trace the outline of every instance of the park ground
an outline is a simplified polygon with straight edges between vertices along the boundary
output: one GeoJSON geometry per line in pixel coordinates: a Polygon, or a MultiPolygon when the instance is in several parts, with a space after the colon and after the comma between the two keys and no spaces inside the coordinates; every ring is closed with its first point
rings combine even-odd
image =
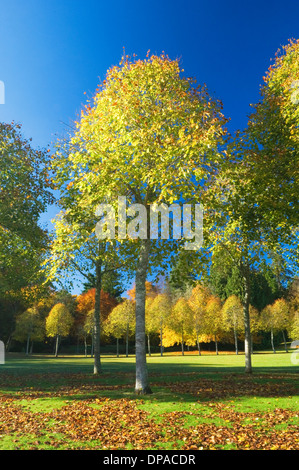
{"type": "Polygon", "coordinates": [[[253,355],[253,375],[244,374],[244,355],[203,353],[202,357],[188,352],[183,356],[168,353],[163,357],[156,355],[147,358],[150,379],[153,395],[135,396],[134,389],[135,358],[102,356],[103,373],[97,377],[93,375],[93,359],[80,356],[64,356],[56,358],[39,355],[27,357],[15,354],[8,354],[4,365],[0,365],[0,450],[208,450],[299,450],[299,427],[298,366],[291,353],[279,351],[275,354],[267,352],[260,352],[253,355]]]}

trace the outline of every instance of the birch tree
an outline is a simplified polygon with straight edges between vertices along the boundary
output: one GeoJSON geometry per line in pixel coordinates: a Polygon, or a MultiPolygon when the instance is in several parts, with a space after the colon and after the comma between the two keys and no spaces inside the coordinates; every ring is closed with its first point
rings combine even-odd
{"type": "Polygon", "coordinates": [[[46,333],[48,337],[52,337],[56,338],[55,357],[58,357],[58,351],[61,338],[68,336],[73,323],[73,319],[69,311],[65,305],[61,303],[57,303],[51,310],[46,320],[46,333]]]}
{"type": "Polygon", "coordinates": [[[177,301],[173,307],[171,317],[168,322],[169,328],[175,333],[177,337],[177,341],[181,344],[182,351],[182,355],[184,355],[184,346],[187,338],[192,335],[193,325],[193,313],[187,301],[184,297],[180,297],[177,301]]]}
{"type": "Polygon", "coordinates": [[[126,350],[126,357],[130,356],[129,355],[129,339],[135,331],[134,316],[135,311],[134,304],[131,300],[127,299],[123,301],[113,309],[108,318],[105,326],[105,330],[107,334],[111,334],[117,341],[117,358],[119,355],[119,339],[125,338],[126,350]]]}
{"type": "Polygon", "coordinates": [[[223,328],[228,331],[232,331],[234,336],[235,348],[236,353],[238,356],[238,335],[244,330],[243,313],[243,309],[242,304],[240,300],[237,296],[233,295],[226,300],[222,308],[223,328]]]}
{"type": "Polygon", "coordinates": [[[211,338],[215,343],[216,353],[218,356],[219,352],[218,347],[218,343],[221,337],[223,331],[222,318],[221,316],[222,308],[221,300],[215,296],[211,296],[208,300],[205,310],[204,325],[204,330],[206,335],[211,338]]]}
{"type": "Polygon", "coordinates": [[[47,280],[59,282],[63,281],[71,286],[82,277],[88,281],[90,278],[90,272],[94,272],[95,282],[94,315],[93,343],[94,351],[94,361],[93,372],[95,376],[102,372],[100,348],[101,320],[101,302],[102,280],[105,275],[110,272],[121,268],[122,264],[118,250],[118,246],[111,241],[111,243],[105,243],[98,240],[95,234],[96,218],[89,208],[83,208],[79,212],[77,207],[73,206],[76,199],[74,194],[70,193],[71,187],[66,190],[67,194],[61,202],[62,205],[69,207],[59,213],[53,221],[54,227],[50,248],[49,255],[44,264],[44,268],[47,276],[47,280]]]}
{"type": "Polygon", "coordinates": [[[290,324],[290,310],[288,305],[285,299],[277,299],[272,305],[268,305],[262,312],[261,317],[261,321],[263,329],[270,332],[272,349],[274,354],[276,351],[274,341],[274,334],[279,332],[283,332],[283,338],[286,352],[288,352],[286,342],[285,332],[289,330],[290,324]]]}
{"type": "Polygon", "coordinates": [[[206,211],[206,226],[209,230],[211,252],[216,254],[225,250],[238,270],[242,281],[242,290],[241,297],[243,306],[245,334],[245,372],[252,373],[250,316],[249,309],[251,296],[250,287],[250,270],[260,265],[271,254],[288,259],[288,268],[292,270],[294,276],[298,268],[298,213],[296,209],[299,199],[298,186],[299,130],[299,109],[295,86],[299,77],[299,41],[292,42],[276,55],[275,61],[266,74],[261,88],[260,99],[249,118],[248,125],[244,131],[238,131],[226,147],[228,158],[218,175],[217,182],[211,189],[210,198],[212,209],[206,211]]]}
{"type": "Polygon", "coordinates": [[[163,348],[164,350],[163,338],[164,330],[170,316],[172,307],[172,302],[170,296],[166,293],[159,293],[153,300],[150,306],[148,316],[150,317],[150,321],[152,325],[152,329],[160,335],[160,352],[161,358],[163,355],[163,348]]]}
{"type": "MultiPolygon", "coordinates": [[[[225,122],[221,110],[221,103],[211,97],[205,86],[197,86],[194,80],[182,76],[183,72],[177,60],[170,60],[166,55],[152,56],[142,60],[123,57],[121,63],[108,71],[105,81],[100,85],[92,101],[87,102],[66,151],[58,154],[56,164],[57,185],[60,189],[70,183],[72,194],[78,195],[71,203],[74,216],[88,206],[94,210],[105,201],[117,208],[117,196],[124,198],[131,204],[138,204],[126,227],[117,211],[117,234],[129,254],[134,253],[136,296],[135,314],[136,318],[136,374],[135,387],[136,393],[151,393],[146,362],[145,319],[146,280],[150,270],[166,271],[171,263],[171,255],[175,250],[175,243],[151,238],[150,215],[150,206],[177,202],[201,203],[201,195],[206,184],[210,183],[223,156],[218,148],[223,139],[225,122]],[[145,224],[141,222],[140,213],[144,216],[145,224]],[[133,230],[132,223],[135,227],[141,223],[138,230],[133,230]],[[138,211],[140,215],[134,218],[138,211]]],[[[67,203],[69,195],[66,191],[67,203]]]]}
{"type": "Polygon", "coordinates": [[[34,285],[39,285],[43,282],[40,273],[40,267],[48,242],[47,233],[39,226],[39,218],[46,209],[48,204],[52,203],[54,199],[50,191],[51,183],[47,169],[49,158],[47,151],[34,149],[30,141],[25,139],[21,131],[21,126],[13,122],[8,124],[0,123],[0,158],[1,162],[0,171],[0,294],[8,298],[12,297],[16,298],[23,288],[34,285]]]}
{"type": "Polygon", "coordinates": [[[45,330],[45,326],[41,318],[37,306],[29,308],[24,312],[19,315],[16,320],[16,328],[13,337],[18,341],[26,341],[26,355],[30,354],[29,353],[30,347],[30,342],[37,341],[42,341],[44,338],[45,330]]]}
{"type": "Polygon", "coordinates": [[[211,294],[208,289],[198,284],[192,289],[191,294],[188,300],[188,302],[191,308],[193,313],[194,323],[194,328],[196,336],[196,341],[199,355],[201,355],[200,342],[200,337],[205,333],[204,331],[205,313],[208,301],[211,294]]]}

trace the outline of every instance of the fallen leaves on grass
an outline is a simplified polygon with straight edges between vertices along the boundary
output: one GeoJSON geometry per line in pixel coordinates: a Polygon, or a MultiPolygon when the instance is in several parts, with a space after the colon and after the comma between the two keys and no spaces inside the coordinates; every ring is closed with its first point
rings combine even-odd
{"type": "MultiPolygon", "coordinates": [[[[21,398],[35,398],[48,396],[55,397],[81,395],[91,395],[94,391],[95,397],[98,391],[111,391],[127,389],[128,385],[123,384],[111,385],[107,385],[104,381],[111,379],[111,375],[102,374],[99,376],[95,376],[88,374],[69,374],[54,373],[50,374],[26,374],[18,376],[14,375],[0,375],[0,389],[5,390],[15,390],[15,396],[21,398]]],[[[126,374],[121,374],[123,379],[126,374]]]]}
{"type": "Polygon", "coordinates": [[[105,398],[90,400],[78,400],[61,408],[48,413],[33,413],[25,410],[12,399],[4,396],[0,400],[0,435],[13,435],[17,437],[29,433],[38,442],[54,431],[63,437],[60,444],[55,441],[48,441],[54,447],[63,446],[63,442],[74,443],[74,447],[78,449],[96,448],[113,450],[132,448],[138,450],[160,448],[162,442],[164,447],[187,450],[205,449],[209,450],[227,447],[238,449],[276,449],[299,450],[299,437],[298,428],[288,422],[298,416],[294,411],[278,409],[270,413],[235,413],[230,406],[222,403],[210,403],[211,412],[209,416],[210,423],[201,423],[202,416],[192,412],[174,412],[162,414],[163,421],[159,423],[149,417],[148,413],[140,408],[140,403],[133,400],[123,399],[114,400],[105,398]],[[184,421],[190,414],[196,424],[188,427],[184,427],[184,421]],[[212,421],[215,416],[222,419],[225,425],[217,425],[212,421]],[[286,429],[277,431],[274,427],[278,424],[286,424],[286,429]]]}
{"type": "Polygon", "coordinates": [[[267,379],[261,382],[255,381],[263,379],[263,376],[252,377],[240,376],[228,376],[220,380],[214,380],[202,378],[196,380],[188,381],[167,382],[159,383],[159,385],[168,388],[175,393],[185,393],[190,394],[199,398],[216,400],[231,397],[249,396],[272,397],[277,397],[288,396],[296,394],[296,389],[295,385],[285,382],[277,377],[272,382],[267,376],[267,379]]]}
{"type": "Polygon", "coordinates": [[[194,403],[201,401],[207,406],[209,411],[204,416],[197,411],[175,411],[161,414],[159,422],[142,408],[143,400],[121,399],[111,399],[100,396],[99,392],[128,390],[128,385],[105,385],[104,380],[109,380],[109,376],[103,376],[99,379],[82,374],[70,374],[65,377],[59,374],[21,377],[0,377],[2,388],[8,392],[0,396],[0,435],[10,436],[16,448],[22,448],[22,437],[31,435],[32,448],[42,448],[49,445],[54,448],[99,449],[159,449],[163,448],[188,450],[205,449],[209,450],[227,448],[242,450],[247,449],[299,450],[299,432],[294,423],[298,416],[294,410],[278,408],[270,412],[236,412],[232,402],[234,398],[244,396],[279,397],[295,395],[296,391],[294,377],[274,375],[247,377],[242,375],[221,377],[217,380],[202,378],[198,379],[198,375],[185,376],[172,382],[159,381],[155,384],[173,392],[180,401],[188,394],[195,397],[194,403]],[[63,405],[53,411],[34,412],[30,407],[26,409],[20,400],[40,400],[51,397],[61,398],[63,405]],[[49,438],[54,432],[60,440],[49,438]],[[15,391],[9,395],[9,390],[15,391]]]}
{"type": "Polygon", "coordinates": [[[119,449],[126,448],[129,444],[136,449],[145,449],[152,445],[161,438],[161,428],[153,420],[149,420],[146,412],[139,409],[134,401],[124,399],[116,400],[103,399],[97,401],[102,403],[101,409],[94,409],[89,403],[81,402],[79,407],[77,403],[66,407],[58,412],[54,412],[51,416],[51,420],[62,419],[63,423],[57,425],[57,431],[64,434],[72,439],[81,441],[90,440],[99,440],[103,449],[119,449]]]}
{"type": "MultiPolygon", "coordinates": [[[[289,423],[290,419],[299,418],[296,412],[289,410],[277,409],[270,413],[241,413],[233,411],[230,406],[220,403],[210,403],[213,412],[210,416],[211,422],[215,416],[218,420],[220,418],[228,425],[217,426],[213,423],[209,424],[201,424],[187,428],[184,433],[182,450],[187,450],[197,446],[203,449],[210,450],[230,446],[235,449],[240,450],[270,450],[274,449],[285,450],[298,450],[299,446],[299,434],[298,427],[289,423]],[[279,424],[287,424],[286,430],[278,430],[274,428],[279,424]]],[[[163,417],[168,424],[173,424],[173,437],[180,439],[182,435],[181,430],[180,421],[183,417],[183,413],[178,413],[174,412],[163,417]]]]}

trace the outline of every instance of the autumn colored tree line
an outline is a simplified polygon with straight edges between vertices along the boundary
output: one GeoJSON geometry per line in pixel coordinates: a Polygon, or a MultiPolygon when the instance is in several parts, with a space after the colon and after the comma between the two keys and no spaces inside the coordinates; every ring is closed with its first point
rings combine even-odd
{"type": "MultiPolygon", "coordinates": [[[[242,301],[235,295],[231,295],[224,301],[212,293],[210,289],[198,284],[183,294],[179,292],[158,292],[153,289],[148,289],[146,304],[146,332],[148,339],[148,354],[151,355],[150,338],[159,335],[161,356],[165,347],[180,345],[184,355],[185,346],[197,347],[199,355],[201,354],[201,343],[214,342],[218,355],[218,342],[234,343],[237,355],[239,350],[238,341],[244,342],[244,323],[242,301]]],[[[297,310],[299,298],[298,294],[288,300],[283,298],[277,299],[261,311],[250,305],[250,314],[253,342],[260,343],[259,334],[270,333],[273,352],[275,352],[275,346],[273,341],[274,335],[281,334],[287,352],[287,343],[286,338],[296,339],[298,335],[298,314],[297,310]]],[[[124,313],[128,313],[118,319],[117,314],[119,307],[113,310],[104,328],[108,332],[113,334],[112,322],[115,329],[119,328],[119,334],[125,335],[125,331],[134,332],[134,297],[121,304],[124,313]]]]}
{"type": "MultiPolygon", "coordinates": [[[[146,317],[147,353],[151,356],[151,342],[153,338],[159,338],[160,353],[163,357],[164,348],[180,345],[183,356],[187,347],[196,347],[201,356],[201,344],[214,343],[216,355],[219,353],[219,343],[233,343],[237,355],[239,352],[240,342],[244,343],[244,323],[242,302],[238,296],[232,294],[223,301],[206,286],[198,284],[184,292],[167,289],[163,291],[148,281],[146,285],[146,317]]],[[[43,342],[46,337],[55,339],[54,355],[58,356],[59,346],[62,339],[71,335],[84,344],[85,356],[87,356],[88,344],[91,346],[90,353],[93,357],[95,288],[91,288],[77,297],[65,294],[59,298],[53,294],[17,316],[16,327],[13,336],[15,340],[26,343],[26,354],[32,352],[33,342],[43,342]]],[[[299,294],[296,290],[288,299],[279,298],[259,311],[255,306],[250,306],[250,315],[252,338],[253,343],[260,343],[260,335],[269,335],[273,352],[277,352],[274,337],[280,334],[286,351],[288,351],[287,339],[298,339],[299,323],[298,309],[299,294]]],[[[116,339],[116,354],[119,358],[119,340],[125,341],[125,355],[129,356],[129,343],[135,336],[135,287],[128,291],[128,298],[117,299],[102,290],[101,297],[101,338],[106,344],[116,339]]]]}
{"type": "MultiPolygon", "coordinates": [[[[32,352],[34,342],[39,343],[54,338],[54,355],[58,356],[59,347],[63,338],[72,337],[74,341],[84,342],[86,352],[87,350],[87,338],[93,338],[93,316],[95,304],[95,288],[92,288],[78,296],[74,296],[66,292],[54,292],[36,302],[33,306],[28,308],[24,312],[17,314],[15,322],[15,329],[12,335],[13,339],[20,342],[26,342],[26,354],[32,352]]],[[[102,290],[101,293],[102,315],[102,321],[105,322],[112,309],[119,303],[116,298],[102,290]]]]}

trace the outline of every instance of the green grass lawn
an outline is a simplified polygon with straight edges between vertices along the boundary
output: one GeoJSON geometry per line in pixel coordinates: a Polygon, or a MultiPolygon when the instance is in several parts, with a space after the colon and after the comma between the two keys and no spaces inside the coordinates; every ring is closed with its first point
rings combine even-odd
{"type": "Polygon", "coordinates": [[[0,365],[0,450],[55,449],[126,449],[206,450],[217,449],[233,450],[248,449],[299,449],[298,419],[299,413],[298,386],[298,365],[293,364],[291,353],[279,352],[275,354],[266,352],[253,355],[253,375],[244,374],[244,355],[206,353],[201,356],[192,353],[184,355],[167,354],[163,357],[156,355],[147,358],[150,379],[153,395],[135,396],[134,391],[135,358],[102,356],[103,374],[93,377],[93,359],[80,356],[63,357],[39,356],[26,357],[14,354],[7,355],[5,365],[0,365]]]}

